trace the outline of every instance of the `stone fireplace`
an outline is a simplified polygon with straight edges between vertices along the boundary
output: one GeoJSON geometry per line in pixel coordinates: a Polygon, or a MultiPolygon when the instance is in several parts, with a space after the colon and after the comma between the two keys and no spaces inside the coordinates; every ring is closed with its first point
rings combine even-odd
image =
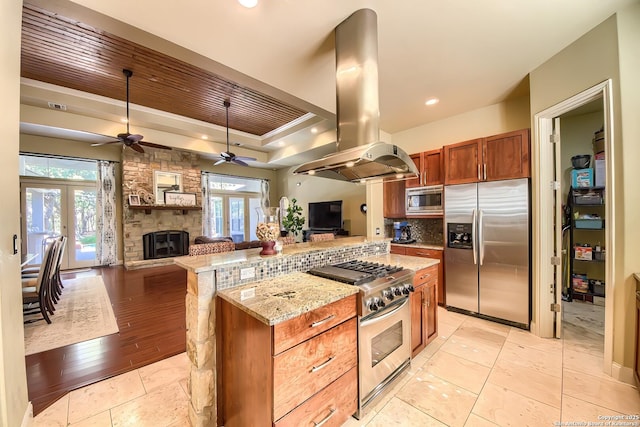
{"type": "Polygon", "coordinates": [[[181,174],[182,180],[183,192],[196,194],[196,207],[202,206],[201,182],[201,173],[196,154],[178,150],[166,150],[144,147],[146,153],[139,153],[126,148],[123,153],[123,221],[124,265],[129,269],[157,265],[172,262],[170,258],[165,257],[147,260],[144,257],[144,235],[162,231],[185,232],[187,237],[186,248],[198,236],[202,234],[202,210],[197,208],[185,209],[170,209],[163,205],[157,205],[153,199],[154,171],[163,171],[181,174]],[[130,195],[138,195],[142,206],[130,208],[128,200],[130,195]]]}

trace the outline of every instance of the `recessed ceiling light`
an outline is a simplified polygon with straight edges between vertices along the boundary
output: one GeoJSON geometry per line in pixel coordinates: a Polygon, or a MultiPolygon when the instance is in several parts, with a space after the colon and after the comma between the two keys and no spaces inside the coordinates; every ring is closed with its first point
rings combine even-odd
{"type": "Polygon", "coordinates": [[[285,141],[283,140],[280,141],[276,144],[280,147],[286,146],[285,145],[285,141]]]}
{"type": "Polygon", "coordinates": [[[252,8],[256,6],[258,2],[258,0],[238,0],[241,5],[247,8],[252,8]]]}
{"type": "Polygon", "coordinates": [[[309,170],[308,174],[311,175],[315,175],[315,170],[309,170]]]}
{"type": "Polygon", "coordinates": [[[318,133],[318,129],[315,127],[314,127],[310,129],[311,133],[315,134],[318,133]]]}
{"type": "Polygon", "coordinates": [[[128,122],[127,118],[122,118],[119,120],[123,123],[127,123],[128,122]]]}
{"type": "Polygon", "coordinates": [[[430,106],[432,106],[440,102],[438,98],[433,97],[426,100],[425,105],[430,106]]]}
{"type": "Polygon", "coordinates": [[[208,138],[208,136],[206,135],[202,135],[201,138],[203,140],[207,140],[208,138]]]}

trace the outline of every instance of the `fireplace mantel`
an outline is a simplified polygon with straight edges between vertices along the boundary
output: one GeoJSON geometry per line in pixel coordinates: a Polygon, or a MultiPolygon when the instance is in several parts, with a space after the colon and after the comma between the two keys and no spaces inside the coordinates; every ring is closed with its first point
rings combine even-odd
{"type": "Polygon", "coordinates": [[[182,211],[182,214],[185,215],[190,211],[195,210],[202,210],[202,206],[192,206],[170,205],[129,205],[129,209],[136,210],[144,210],[146,214],[151,214],[151,210],[177,210],[182,211]]]}

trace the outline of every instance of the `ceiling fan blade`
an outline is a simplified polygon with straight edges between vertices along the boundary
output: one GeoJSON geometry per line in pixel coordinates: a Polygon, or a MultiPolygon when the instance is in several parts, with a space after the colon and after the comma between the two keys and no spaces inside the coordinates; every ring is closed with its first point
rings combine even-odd
{"type": "Polygon", "coordinates": [[[171,150],[171,147],[169,147],[162,145],[144,141],[139,141],[138,144],[154,148],[162,149],[171,150]]]}
{"type": "Polygon", "coordinates": [[[140,141],[143,139],[143,136],[138,134],[131,134],[126,138],[134,143],[140,141]]]}
{"type": "Polygon", "coordinates": [[[221,159],[214,163],[214,167],[216,165],[218,165],[228,162],[224,159],[225,158],[221,159]]]}
{"type": "Polygon", "coordinates": [[[237,164],[244,166],[249,166],[248,164],[241,160],[240,160],[236,157],[231,160],[231,161],[237,164]]]}
{"type": "Polygon", "coordinates": [[[128,146],[130,147],[134,150],[140,153],[144,153],[144,149],[137,143],[133,143],[128,146]]]}
{"type": "Polygon", "coordinates": [[[96,143],[91,144],[91,146],[99,146],[116,143],[120,143],[123,141],[118,140],[114,140],[112,141],[96,143]]]}
{"type": "Polygon", "coordinates": [[[230,158],[234,157],[234,155],[233,153],[225,152],[221,152],[220,155],[221,157],[226,158],[230,158]]]}
{"type": "Polygon", "coordinates": [[[246,161],[256,161],[257,159],[255,158],[243,156],[235,156],[235,159],[238,159],[246,161]]]}

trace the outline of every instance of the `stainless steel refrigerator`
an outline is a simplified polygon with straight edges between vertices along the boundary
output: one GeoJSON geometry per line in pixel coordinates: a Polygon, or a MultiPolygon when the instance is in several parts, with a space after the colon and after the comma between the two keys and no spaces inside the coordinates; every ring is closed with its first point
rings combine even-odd
{"type": "Polygon", "coordinates": [[[445,186],[445,212],[444,216],[446,240],[445,255],[446,299],[447,307],[494,318],[528,329],[530,322],[531,277],[530,272],[530,195],[528,179],[509,180],[445,186]]]}

